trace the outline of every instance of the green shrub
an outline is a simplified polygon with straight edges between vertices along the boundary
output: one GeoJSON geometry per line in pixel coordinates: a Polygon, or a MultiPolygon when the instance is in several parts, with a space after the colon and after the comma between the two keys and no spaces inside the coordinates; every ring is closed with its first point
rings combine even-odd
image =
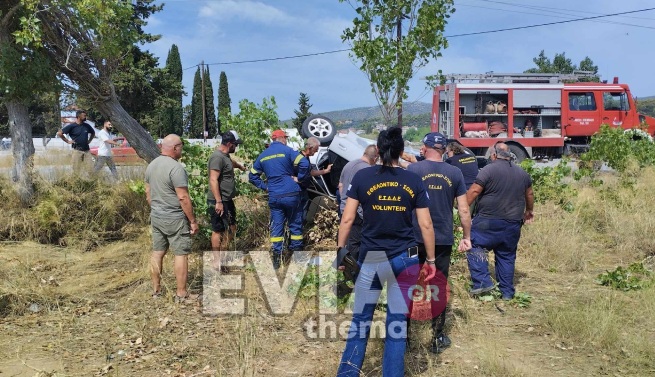
{"type": "Polygon", "coordinates": [[[639,167],[651,166],[655,164],[655,144],[650,136],[641,129],[635,129],[625,130],[619,127],[611,127],[607,125],[602,125],[600,131],[592,137],[590,145],[589,151],[581,156],[581,160],[588,165],[593,165],[593,161],[601,161],[606,163],[611,168],[619,172],[623,172],[630,167],[630,161],[636,161],[639,167]]]}
{"type": "Polygon", "coordinates": [[[539,168],[535,166],[535,162],[529,159],[526,159],[521,162],[521,167],[531,176],[535,202],[538,203],[543,203],[551,201],[570,213],[574,208],[572,199],[577,195],[576,191],[566,180],[572,177],[572,170],[567,159],[562,159],[555,167],[549,167],[539,168]]]}
{"type": "Polygon", "coordinates": [[[651,277],[652,273],[644,267],[643,263],[639,262],[631,265],[626,268],[619,266],[613,271],[607,271],[598,275],[596,282],[601,285],[607,286],[624,291],[643,289],[653,283],[651,277]]]}

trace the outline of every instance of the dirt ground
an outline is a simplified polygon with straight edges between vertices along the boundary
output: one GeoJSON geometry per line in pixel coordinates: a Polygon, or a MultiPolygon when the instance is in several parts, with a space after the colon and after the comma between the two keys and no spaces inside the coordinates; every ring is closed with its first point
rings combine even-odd
{"type": "MultiPolygon", "coordinates": [[[[164,277],[166,296],[158,299],[151,298],[147,267],[149,251],[146,235],[140,239],[110,244],[89,252],[30,243],[5,243],[0,245],[0,284],[5,295],[0,297],[0,376],[297,376],[334,376],[344,345],[341,339],[310,339],[304,325],[308,318],[317,318],[315,303],[299,298],[292,315],[274,316],[269,312],[253,272],[246,267],[243,271],[245,289],[232,295],[248,298],[245,315],[221,316],[204,315],[201,304],[174,304],[173,299],[172,259],[167,256],[164,277]]],[[[620,352],[607,352],[590,342],[574,343],[554,333],[546,320],[548,311],[559,307],[565,299],[578,295],[611,294],[610,289],[594,283],[597,274],[622,262],[609,255],[590,261],[586,271],[548,271],[529,258],[529,251],[520,249],[517,264],[517,290],[530,294],[532,303],[526,308],[499,300],[484,302],[466,294],[467,278],[466,262],[462,260],[453,266],[451,274],[452,287],[451,304],[447,324],[454,346],[435,356],[426,348],[430,332],[428,323],[413,325],[412,345],[406,357],[408,376],[450,375],[455,376],[618,376],[655,374],[655,360],[638,364],[626,361],[620,352]]],[[[382,340],[374,340],[369,343],[363,374],[367,376],[380,375],[382,340]]],[[[197,292],[202,286],[202,257],[195,255],[191,262],[191,288],[197,292]]],[[[350,316],[342,314],[331,318],[346,323],[350,316]]],[[[645,322],[655,323],[652,312],[645,322]]],[[[655,339],[651,325],[650,338],[655,339]]]]}

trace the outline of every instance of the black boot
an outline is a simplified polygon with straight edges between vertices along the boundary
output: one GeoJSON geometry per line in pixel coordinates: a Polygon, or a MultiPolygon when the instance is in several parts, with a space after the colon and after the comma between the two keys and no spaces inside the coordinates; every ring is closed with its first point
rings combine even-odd
{"type": "Polygon", "coordinates": [[[446,309],[440,315],[432,319],[432,325],[433,335],[432,339],[430,343],[430,348],[431,352],[437,354],[442,352],[451,345],[451,341],[449,337],[444,333],[445,322],[446,316],[446,309]]]}
{"type": "Polygon", "coordinates": [[[279,254],[275,252],[273,252],[271,256],[273,267],[276,271],[280,269],[282,258],[281,254],[279,254]]]}
{"type": "Polygon", "coordinates": [[[445,334],[442,332],[433,337],[433,338],[430,344],[430,349],[432,353],[438,354],[442,352],[451,345],[451,341],[449,337],[445,334]]]}

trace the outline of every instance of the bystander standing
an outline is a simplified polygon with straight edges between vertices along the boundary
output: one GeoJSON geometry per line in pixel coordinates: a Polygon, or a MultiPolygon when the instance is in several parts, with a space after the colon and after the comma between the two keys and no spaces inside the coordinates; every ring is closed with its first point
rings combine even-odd
{"type": "Polygon", "coordinates": [[[151,258],[151,276],[153,288],[153,297],[161,297],[161,279],[163,259],[169,247],[174,252],[174,270],[176,281],[176,288],[175,301],[182,303],[197,300],[199,296],[190,294],[187,289],[188,265],[188,255],[191,250],[191,236],[198,232],[199,227],[193,212],[192,202],[188,190],[188,178],[183,166],[178,161],[182,155],[183,143],[179,136],[172,134],[163,138],[161,146],[161,155],[152,161],[146,169],[145,178],[146,196],[151,208],[151,221],[153,250],[151,258]]]}

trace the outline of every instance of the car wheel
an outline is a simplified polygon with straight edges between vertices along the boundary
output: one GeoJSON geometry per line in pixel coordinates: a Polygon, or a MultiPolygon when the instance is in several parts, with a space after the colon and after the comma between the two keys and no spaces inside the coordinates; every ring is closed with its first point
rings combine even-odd
{"type": "Polygon", "coordinates": [[[524,149],[517,145],[513,144],[509,144],[509,148],[512,153],[516,156],[516,162],[517,164],[524,160],[524,159],[528,158],[528,156],[524,149]]]}
{"type": "Polygon", "coordinates": [[[312,137],[316,137],[323,146],[328,145],[333,139],[336,134],[336,128],[333,122],[328,117],[317,115],[309,116],[303,123],[302,130],[304,138],[312,137]]]}

